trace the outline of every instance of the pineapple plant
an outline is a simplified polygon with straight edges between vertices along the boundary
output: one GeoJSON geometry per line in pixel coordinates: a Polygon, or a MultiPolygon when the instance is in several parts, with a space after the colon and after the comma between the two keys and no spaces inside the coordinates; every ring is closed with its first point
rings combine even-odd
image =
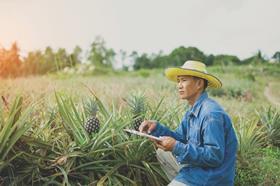
{"type": "Polygon", "coordinates": [[[128,100],[124,99],[125,102],[131,107],[131,111],[133,115],[133,117],[132,128],[133,128],[138,131],[139,129],[139,127],[144,120],[144,116],[146,112],[145,96],[144,95],[139,93],[139,94],[132,95],[128,100]]]}
{"type": "Polygon", "coordinates": [[[87,134],[97,133],[99,133],[98,132],[100,128],[100,122],[96,115],[98,110],[98,106],[95,100],[92,99],[90,100],[84,104],[84,108],[87,119],[84,125],[84,129],[89,133],[87,134]]]}

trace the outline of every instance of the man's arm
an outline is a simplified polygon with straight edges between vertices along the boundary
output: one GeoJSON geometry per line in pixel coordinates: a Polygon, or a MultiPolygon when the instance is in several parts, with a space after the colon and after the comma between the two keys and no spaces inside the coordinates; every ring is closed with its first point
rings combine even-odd
{"type": "Polygon", "coordinates": [[[224,160],[225,142],[225,137],[224,122],[223,115],[215,113],[210,115],[206,116],[203,126],[202,132],[203,138],[203,145],[199,147],[193,144],[189,143],[185,144],[177,140],[174,147],[172,151],[176,158],[179,163],[184,164],[188,164],[200,166],[211,167],[216,167],[220,165],[224,160]]]}
{"type": "Polygon", "coordinates": [[[166,127],[162,125],[158,122],[156,124],[156,128],[152,131],[150,133],[151,135],[159,137],[160,136],[169,136],[183,143],[186,143],[186,139],[185,136],[183,129],[183,127],[184,119],[179,126],[175,131],[175,132],[166,127]]]}

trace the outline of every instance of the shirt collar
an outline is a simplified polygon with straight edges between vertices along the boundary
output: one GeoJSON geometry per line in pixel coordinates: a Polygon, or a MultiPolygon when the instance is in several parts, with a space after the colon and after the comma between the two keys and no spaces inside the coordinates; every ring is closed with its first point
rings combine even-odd
{"type": "Polygon", "coordinates": [[[191,114],[189,115],[195,115],[193,116],[197,117],[201,108],[203,101],[208,98],[208,95],[206,91],[204,91],[200,96],[193,106],[191,108],[189,113],[191,114]]]}

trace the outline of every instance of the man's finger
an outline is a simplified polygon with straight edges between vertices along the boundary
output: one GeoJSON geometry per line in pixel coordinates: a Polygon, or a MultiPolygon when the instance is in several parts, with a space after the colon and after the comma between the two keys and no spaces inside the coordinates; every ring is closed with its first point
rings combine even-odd
{"type": "Polygon", "coordinates": [[[157,145],[163,146],[161,141],[156,140],[153,142],[157,145]]]}
{"type": "Polygon", "coordinates": [[[165,151],[166,150],[165,147],[157,143],[156,142],[156,146],[161,149],[165,151]]]}
{"type": "Polygon", "coordinates": [[[147,124],[147,122],[148,121],[144,120],[139,127],[139,131],[142,132],[143,132],[143,131],[147,124]]]}
{"type": "Polygon", "coordinates": [[[149,140],[155,143],[157,143],[158,140],[151,138],[149,138],[149,140]]]}

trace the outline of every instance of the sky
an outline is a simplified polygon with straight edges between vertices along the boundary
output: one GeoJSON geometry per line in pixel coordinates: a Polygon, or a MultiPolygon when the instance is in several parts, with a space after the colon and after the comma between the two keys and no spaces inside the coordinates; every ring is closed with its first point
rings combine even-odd
{"type": "Polygon", "coordinates": [[[188,47],[193,46],[198,48],[207,54],[225,54],[236,55],[242,59],[252,56],[260,50],[270,58],[276,51],[280,51],[280,26],[279,22],[280,16],[280,0],[274,0],[152,0],[0,0],[0,47],[9,48],[15,40],[18,44],[23,55],[30,51],[38,49],[43,50],[49,45],[54,49],[61,47],[70,52],[78,44],[84,51],[89,50],[90,45],[97,36],[102,36],[106,42],[106,46],[113,49],[117,52],[121,49],[129,53],[134,50],[140,53],[145,52],[150,54],[162,52],[167,54],[177,47],[182,46],[188,47]]]}

